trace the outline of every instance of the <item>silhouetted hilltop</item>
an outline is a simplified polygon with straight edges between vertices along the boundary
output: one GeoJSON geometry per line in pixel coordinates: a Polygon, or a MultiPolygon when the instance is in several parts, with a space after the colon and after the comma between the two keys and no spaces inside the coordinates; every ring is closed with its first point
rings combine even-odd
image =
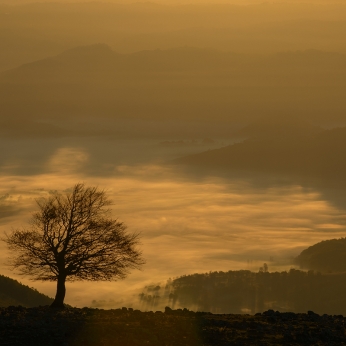
{"type": "MultiPolygon", "coordinates": [[[[286,312],[302,312],[310,310],[322,314],[346,314],[346,298],[344,294],[346,287],[346,273],[330,274],[323,274],[312,271],[307,272],[293,269],[287,272],[270,272],[264,267],[257,273],[247,270],[210,272],[202,274],[185,275],[169,281],[165,287],[155,289],[141,295],[143,301],[147,300],[159,304],[161,300],[167,299],[166,304],[173,307],[184,307],[196,311],[210,311],[214,313],[248,313],[253,314],[270,309],[286,312]],[[155,295],[159,297],[153,299],[155,295]]],[[[155,304],[147,306],[155,309],[155,304]]]]}
{"type": "Polygon", "coordinates": [[[20,305],[26,307],[34,307],[42,305],[50,305],[53,301],[53,299],[45,295],[40,293],[36,290],[22,284],[15,280],[5,276],[0,275],[0,307],[15,306],[20,305]]]}
{"type": "Polygon", "coordinates": [[[253,133],[252,137],[240,143],[176,159],[174,163],[196,166],[207,169],[217,169],[222,168],[291,174],[324,178],[339,179],[343,179],[346,173],[346,162],[341,158],[346,157],[346,128],[337,128],[319,132],[317,127],[289,127],[287,133],[285,129],[285,121],[281,127],[276,126],[251,126],[243,133],[253,133]]]}
{"type": "Polygon", "coordinates": [[[302,251],[300,255],[296,257],[295,261],[302,269],[317,270],[323,272],[346,272],[346,238],[336,239],[326,240],[318,243],[302,251]]]}

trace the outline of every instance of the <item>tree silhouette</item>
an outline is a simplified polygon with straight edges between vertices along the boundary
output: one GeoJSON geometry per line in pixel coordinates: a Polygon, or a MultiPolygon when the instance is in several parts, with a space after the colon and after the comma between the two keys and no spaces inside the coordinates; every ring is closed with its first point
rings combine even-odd
{"type": "Polygon", "coordinates": [[[62,308],[66,292],[65,281],[88,280],[94,281],[124,279],[132,268],[138,269],[144,262],[141,253],[137,248],[138,242],[138,234],[130,234],[125,231],[126,227],[123,223],[109,217],[109,211],[108,207],[111,203],[104,190],[99,190],[95,187],[86,187],[82,184],[78,184],[73,187],[71,192],[63,194],[55,192],[50,197],[37,202],[40,211],[33,214],[31,228],[22,230],[15,230],[4,239],[14,254],[10,264],[23,274],[32,276],[32,280],[57,281],[57,289],[55,299],[51,306],[62,308]]]}

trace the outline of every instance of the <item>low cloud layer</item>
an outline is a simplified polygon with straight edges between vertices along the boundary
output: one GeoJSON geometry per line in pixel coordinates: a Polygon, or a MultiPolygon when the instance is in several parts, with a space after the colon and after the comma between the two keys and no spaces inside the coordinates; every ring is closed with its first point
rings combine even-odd
{"type": "MultiPolygon", "coordinates": [[[[144,286],[154,283],[165,283],[167,279],[186,274],[219,270],[258,269],[264,262],[268,263],[270,271],[291,268],[291,258],[298,255],[302,249],[322,240],[343,237],[346,230],[344,212],[324,200],[318,192],[295,185],[279,185],[272,187],[255,187],[248,180],[237,178],[230,179],[210,177],[198,180],[190,179],[169,168],[151,165],[113,167],[113,173],[106,176],[89,176],[83,173],[83,166],[89,157],[86,152],[72,148],[64,148],[55,152],[48,160],[49,172],[27,176],[9,174],[0,176],[0,214],[1,218],[0,229],[1,236],[12,228],[26,227],[35,208],[35,199],[48,196],[50,190],[65,190],[79,181],[105,189],[114,202],[112,216],[127,224],[129,232],[141,232],[143,254],[147,262],[142,271],[133,271],[125,281],[100,283],[79,282],[67,285],[66,303],[76,306],[94,306],[113,307],[117,304],[139,306],[136,296],[144,286]]],[[[32,282],[10,271],[5,262],[9,254],[1,243],[0,271],[51,296],[55,294],[55,283],[32,282]]]]}

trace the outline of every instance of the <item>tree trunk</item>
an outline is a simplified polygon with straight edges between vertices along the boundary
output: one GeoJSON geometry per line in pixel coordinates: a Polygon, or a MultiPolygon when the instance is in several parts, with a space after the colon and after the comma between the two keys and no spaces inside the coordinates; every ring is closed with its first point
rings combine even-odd
{"type": "Polygon", "coordinates": [[[59,276],[57,282],[57,289],[55,299],[51,305],[49,306],[52,308],[64,308],[64,300],[66,291],[65,284],[66,277],[64,276],[59,276]]]}

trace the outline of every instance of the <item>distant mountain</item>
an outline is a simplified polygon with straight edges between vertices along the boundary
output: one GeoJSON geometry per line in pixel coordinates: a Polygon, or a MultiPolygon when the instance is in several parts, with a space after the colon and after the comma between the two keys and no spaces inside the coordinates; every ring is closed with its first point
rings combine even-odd
{"type": "Polygon", "coordinates": [[[198,49],[191,47],[186,47],[168,50],[147,50],[129,54],[120,54],[113,51],[107,44],[96,44],[88,46],[81,46],[65,51],[59,55],[30,63],[22,65],[17,68],[6,71],[0,74],[0,82],[4,81],[14,83],[30,83],[75,82],[86,81],[90,83],[102,78],[105,83],[111,81],[116,85],[117,79],[112,79],[124,74],[145,73],[161,72],[163,71],[170,72],[178,70],[217,70],[221,68],[229,68],[234,63],[240,64],[244,59],[243,55],[227,52],[222,52],[214,50],[202,49],[198,49]]]}
{"type": "Polygon", "coordinates": [[[296,68],[297,63],[302,67],[308,68],[309,70],[317,68],[321,68],[325,70],[332,70],[336,68],[345,69],[345,55],[341,53],[335,52],[324,51],[313,49],[309,49],[301,51],[282,52],[274,54],[271,58],[268,59],[268,63],[277,66],[277,62],[280,61],[282,66],[288,68],[296,68]]]}
{"type": "MultiPolygon", "coordinates": [[[[277,114],[278,119],[289,119],[292,113],[296,118],[309,119],[325,119],[328,111],[328,120],[343,119],[346,113],[346,104],[341,96],[346,85],[346,55],[316,51],[298,52],[290,52],[269,56],[252,55],[189,47],[161,50],[145,50],[129,54],[122,54],[115,52],[104,43],[73,48],[55,56],[23,65],[0,74],[0,106],[2,119],[28,119],[36,121],[56,119],[68,122],[71,117],[107,117],[127,119],[183,122],[181,128],[186,128],[188,122],[194,121],[197,133],[199,124],[203,122],[208,124],[207,128],[214,127],[223,131],[222,136],[232,124],[262,118],[269,115],[277,114]]],[[[198,133],[205,137],[214,135],[203,130],[198,133]]]]}
{"type": "Polygon", "coordinates": [[[20,305],[26,307],[34,307],[42,305],[50,305],[53,301],[53,299],[45,295],[40,293],[34,289],[24,285],[15,280],[5,276],[0,275],[0,306],[2,307],[11,306],[9,305],[15,306],[20,305]]]}
{"type": "Polygon", "coordinates": [[[237,131],[234,135],[238,137],[245,137],[253,139],[251,140],[258,139],[266,140],[271,139],[282,139],[293,140],[300,139],[312,136],[317,134],[323,131],[323,129],[319,127],[302,120],[290,119],[292,118],[284,119],[271,118],[269,119],[262,119],[252,123],[237,131]]]}
{"type": "Polygon", "coordinates": [[[0,81],[15,83],[45,83],[78,83],[82,81],[89,80],[94,76],[100,74],[104,77],[104,74],[113,70],[116,66],[118,55],[112,51],[110,47],[104,44],[97,44],[95,45],[78,47],[73,49],[68,50],[54,57],[50,57],[45,59],[22,65],[17,68],[6,71],[0,74],[0,81]]]}
{"type": "Polygon", "coordinates": [[[346,272],[346,238],[336,239],[326,240],[318,243],[302,251],[300,255],[296,257],[295,262],[303,269],[315,270],[322,272],[346,272]]]}
{"type": "Polygon", "coordinates": [[[196,166],[207,169],[230,169],[269,172],[336,179],[345,179],[346,173],[346,161],[342,158],[346,157],[346,127],[322,131],[313,126],[291,126],[285,133],[285,122],[280,129],[277,124],[273,126],[256,125],[248,127],[242,134],[253,134],[250,138],[240,143],[180,158],[172,161],[177,164],[184,164],[190,166],[196,166]]]}
{"type": "MultiPolygon", "coordinates": [[[[75,47],[55,56],[29,63],[4,72],[0,74],[0,82],[9,82],[13,83],[73,81],[78,82],[78,78],[94,78],[98,75],[104,78],[121,74],[164,72],[169,73],[180,71],[205,73],[209,71],[221,71],[228,73],[228,77],[249,85],[274,83],[279,86],[292,83],[305,84],[320,77],[319,83],[326,79],[328,83],[333,81],[334,73],[338,73],[339,76],[346,73],[346,54],[314,50],[291,52],[285,52],[265,57],[253,55],[190,47],[179,47],[174,49],[160,50],[145,50],[129,54],[121,54],[114,51],[107,44],[99,44],[75,47]],[[309,75],[309,79],[299,79],[299,75],[309,75]],[[330,78],[324,74],[326,69],[330,78]],[[283,80],[280,75],[285,76],[283,80]],[[275,72],[274,76],[270,71],[275,72]]],[[[333,83],[340,83],[339,78],[333,83]]]]}
{"type": "Polygon", "coordinates": [[[0,135],[10,137],[24,137],[39,138],[50,138],[71,136],[76,134],[76,132],[69,131],[61,128],[52,124],[46,123],[41,122],[28,119],[5,119],[0,121],[0,135]]]}

